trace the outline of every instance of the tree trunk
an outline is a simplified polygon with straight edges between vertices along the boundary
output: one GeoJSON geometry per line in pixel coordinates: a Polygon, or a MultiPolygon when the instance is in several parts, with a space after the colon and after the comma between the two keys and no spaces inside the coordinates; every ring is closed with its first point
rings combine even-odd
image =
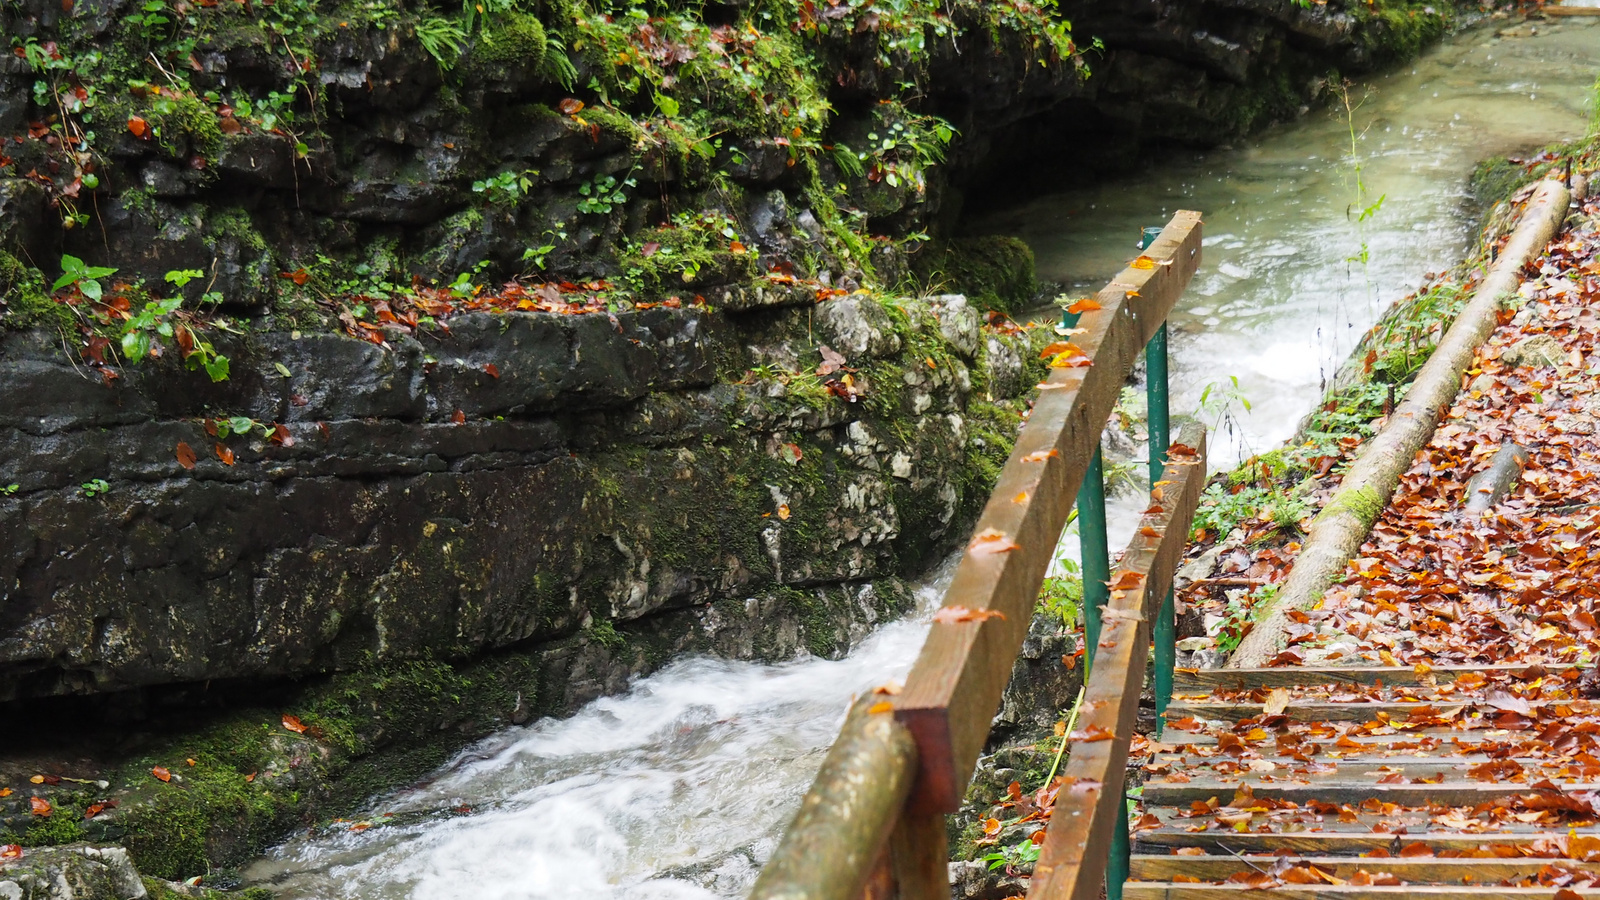
{"type": "Polygon", "coordinates": [[[1350,468],[1337,491],[1316,519],[1283,587],[1231,657],[1229,667],[1261,667],[1277,654],[1290,611],[1311,605],[1343,573],[1393,495],[1400,477],[1432,434],[1442,413],[1448,410],[1460,388],[1462,376],[1473,361],[1477,349],[1493,331],[1502,302],[1516,299],[1520,268],[1552,239],[1567,213],[1571,194],[1561,182],[1546,180],[1538,186],[1526,206],[1517,227],[1476,292],[1453,323],[1382,430],[1372,438],[1350,468]]]}

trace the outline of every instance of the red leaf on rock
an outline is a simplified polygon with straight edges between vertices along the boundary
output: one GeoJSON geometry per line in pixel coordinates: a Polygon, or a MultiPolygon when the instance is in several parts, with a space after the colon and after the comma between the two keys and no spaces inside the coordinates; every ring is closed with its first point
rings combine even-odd
{"type": "Polygon", "coordinates": [[[152,768],[151,773],[154,777],[163,782],[170,782],[172,778],[170,771],[164,767],[160,766],[156,766],[152,768]]]}
{"type": "Polygon", "coordinates": [[[176,445],[175,454],[178,462],[187,470],[193,470],[197,462],[197,455],[190,445],[185,442],[181,441],[176,445]]]}
{"type": "Polygon", "coordinates": [[[307,731],[307,727],[296,716],[289,714],[283,714],[281,720],[284,728],[296,733],[302,734],[307,731]]]}
{"type": "Polygon", "coordinates": [[[226,465],[232,466],[235,462],[235,455],[232,449],[219,442],[214,445],[214,451],[218,458],[226,465]]]}
{"type": "Polygon", "coordinates": [[[47,800],[37,797],[30,797],[30,811],[32,815],[43,817],[49,817],[53,812],[53,807],[47,800]]]}

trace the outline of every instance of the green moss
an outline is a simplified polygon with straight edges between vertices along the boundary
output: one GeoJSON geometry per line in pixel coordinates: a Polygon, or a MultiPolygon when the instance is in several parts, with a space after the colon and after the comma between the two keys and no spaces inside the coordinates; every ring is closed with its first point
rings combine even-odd
{"type": "Polygon", "coordinates": [[[492,17],[459,70],[471,80],[505,79],[515,68],[542,69],[548,44],[545,29],[538,19],[531,14],[514,11],[492,17]]]}
{"type": "Polygon", "coordinates": [[[38,270],[25,264],[9,253],[0,249],[0,330],[11,329],[19,330],[36,327],[51,327],[61,330],[71,328],[76,322],[69,308],[54,301],[47,292],[45,276],[38,270]]]}
{"type": "Polygon", "coordinates": [[[1033,253],[1026,243],[1015,237],[993,235],[956,239],[931,245],[912,258],[912,269],[931,290],[964,293],[972,304],[982,310],[995,310],[1010,314],[1022,311],[1031,303],[1037,290],[1033,253]]]}
{"type": "Polygon", "coordinates": [[[1371,54],[1374,62],[1380,65],[1414,57],[1425,47],[1441,38],[1447,31],[1451,22],[1449,5],[1405,0],[1376,0],[1372,4],[1354,3],[1351,10],[1358,20],[1360,40],[1371,54]]]}
{"type": "Polygon", "coordinates": [[[199,98],[186,94],[167,94],[153,102],[150,110],[156,142],[173,157],[181,157],[194,154],[212,166],[220,159],[224,140],[217,114],[199,98]]]}

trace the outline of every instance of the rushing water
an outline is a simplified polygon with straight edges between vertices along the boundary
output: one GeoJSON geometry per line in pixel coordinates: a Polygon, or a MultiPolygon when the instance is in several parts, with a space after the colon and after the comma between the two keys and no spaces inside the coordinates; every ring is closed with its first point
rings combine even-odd
{"type": "MultiPolygon", "coordinates": [[[[1600,22],[1572,19],[1532,36],[1494,38],[1492,26],[1465,31],[1404,71],[1353,90],[1357,150],[1370,196],[1387,198],[1365,228],[1370,264],[1348,263],[1363,241],[1346,210],[1354,201],[1349,123],[1322,110],[1239,148],[1174,162],[1136,180],[1050,196],[988,216],[975,229],[1018,234],[1035,247],[1041,276],[1085,290],[1120,269],[1141,226],[1160,223],[1177,207],[1203,210],[1207,233],[1204,265],[1172,319],[1174,409],[1193,412],[1205,384],[1236,375],[1252,409],[1235,408],[1236,430],[1216,443],[1214,457],[1264,449],[1288,436],[1354,341],[1385,305],[1461,255],[1474,227],[1464,182],[1475,160],[1582,133],[1586,90],[1600,68],[1600,22]]],[[[505,730],[465,752],[426,783],[375,801],[366,820],[395,823],[360,830],[342,827],[288,843],[248,872],[250,879],[276,885],[282,898],[478,898],[700,898],[743,894],[807,786],[853,694],[902,676],[918,648],[948,571],[922,588],[920,613],[884,627],[844,660],[803,659],[775,666],[690,658],[638,682],[623,696],[595,701],[573,717],[505,730]]]]}

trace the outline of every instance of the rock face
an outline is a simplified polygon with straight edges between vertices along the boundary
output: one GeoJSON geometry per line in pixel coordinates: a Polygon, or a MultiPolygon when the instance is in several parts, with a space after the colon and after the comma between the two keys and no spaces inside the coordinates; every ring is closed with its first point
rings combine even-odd
{"type": "Polygon", "coordinates": [[[0,897],[4,900],[144,900],[148,893],[126,850],[119,847],[99,847],[87,845],[27,849],[17,858],[0,860],[0,897]]]}
{"type": "MultiPolygon", "coordinates": [[[[454,659],[614,628],[670,645],[680,637],[650,630],[677,613],[771,621],[770,627],[719,639],[729,656],[764,657],[843,652],[865,626],[906,604],[873,581],[910,575],[956,537],[1008,447],[1015,414],[971,397],[974,379],[988,385],[986,356],[1032,359],[1027,337],[986,336],[960,297],[890,303],[856,294],[814,308],[764,313],[759,321],[697,309],[657,309],[612,315],[478,314],[456,317],[447,333],[394,337],[389,349],[335,335],[247,334],[228,347],[234,374],[219,384],[165,361],[125,369],[109,384],[79,373],[44,331],[0,337],[0,485],[15,485],[0,501],[0,694],[12,699],[215,680],[300,675],[418,657],[454,659]],[[834,397],[812,370],[823,359],[809,332],[846,359],[858,398],[834,397]],[[817,588],[842,589],[837,604],[817,588]]],[[[540,699],[558,707],[619,685],[574,674],[570,690],[540,699]]],[[[1009,375],[988,392],[1002,401],[1032,383],[1009,375]]]]}

